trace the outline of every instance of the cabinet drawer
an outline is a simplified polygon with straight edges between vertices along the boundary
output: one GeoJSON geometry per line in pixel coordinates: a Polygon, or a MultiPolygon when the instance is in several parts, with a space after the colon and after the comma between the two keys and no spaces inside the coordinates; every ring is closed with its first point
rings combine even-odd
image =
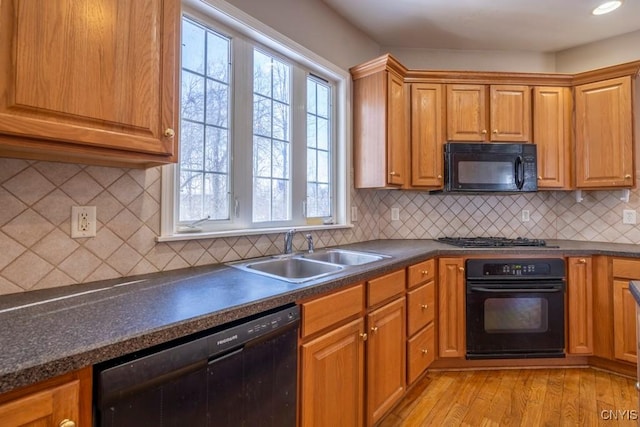
{"type": "Polygon", "coordinates": [[[411,288],[434,278],[435,268],[435,261],[431,259],[408,267],[407,287],[411,288]]]}
{"type": "Polygon", "coordinates": [[[640,259],[637,260],[633,259],[625,259],[613,258],[612,263],[613,264],[612,269],[614,277],[619,277],[633,279],[640,279],[640,259]]]}
{"type": "Polygon", "coordinates": [[[305,337],[362,312],[364,308],[364,299],[363,284],[358,285],[301,304],[302,321],[301,328],[302,337],[305,337]]]}
{"type": "Polygon", "coordinates": [[[407,342],[407,355],[408,359],[407,380],[408,384],[413,383],[435,359],[435,331],[434,324],[432,323],[422,330],[407,342]]]}
{"type": "Polygon", "coordinates": [[[405,270],[403,269],[380,277],[367,282],[367,301],[369,306],[373,306],[394,296],[401,294],[405,288],[405,270]]]}
{"type": "Polygon", "coordinates": [[[435,310],[435,282],[431,281],[426,284],[407,293],[408,309],[408,323],[407,332],[408,336],[412,336],[416,332],[423,327],[434,320],[435,310]]]}

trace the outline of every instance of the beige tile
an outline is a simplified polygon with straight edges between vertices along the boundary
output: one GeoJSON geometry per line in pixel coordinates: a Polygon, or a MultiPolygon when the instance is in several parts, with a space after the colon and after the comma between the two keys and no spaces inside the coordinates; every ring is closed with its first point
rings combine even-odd
{"type": "Polygon", "coordinates": [[[58,265],[59,269],[79,283],[85,281],[89,275],[95,271],[100,265],[102,261],[87,249],[83,247],[80,247],[58,265]]]}
{"type": "Polygon", "coordinates": [[[33,252],[53,265],[57,265],[60,263],[78,248],[79,244],[67,234],[56,228],[50,233],[36,243],[32,248],[33,252]]]}
{"type": "Polygon", "coordinates": [[[43,279],[53,268],[53,266],[32,252],[26,251],[6,267],[2,269],[1,276],[23,289],[28,290],[37,285],[39,281],[43,279]]]}
{"type": "Polygon", "coordinates": [[[118,200],[125,205],[129,204],[143,192],[143,188],[139,185],[127,174],[125,174],[108,187],[107,191],[111,194],[118,200]]]}
{"type": "Polygon", "coordinates": [[[126,170],[121,168],[107,167],[93,166],[89,166],[85,168],[85,172],[91,176],[97,182],[103,187],[105,188],[109,186],[118,179],[126,173],[126,170]]]}
{"type": "Polygon", "coordinates": [[[45,237],[49,233],[54,229],[54,226],[45,218],[33,210],[29,209],[23,212],[18,216],[1,228],[2,231],[25,246],[29,247],[45,237]]]}
{"type": "Polygon", "coordinates": [[[53,269],[45,276],[34,285],[31,290],[51,288],[70,285],[76,283],[73,279],[61,271],[57,269],[53,269]]]}
{"type": "Polygon", "coordinates": [[[32,166],[56,186],[60,186],[61,185],[82,170],[82,166],[77,164],[67,163],[41,162],[37,162],[32,166]]]}
{"type": "Polygon", "coordinates": [[[106,259],[106,263],[123,276],[129,274],[132,269],[142,260],[142,256],[127,244],[123,244],[116,252],[106,259]]]}
{"type": "Polygon", "coordinates": [[[55,189],[55,186],[34,168],[29,168],[24,170],[4,183],[3,187],[24,203],[28,205],[32,205],[49,193],[55,189]]]}
{"type": "Polygon", "coordinates": [[[2,273],[2,269],[12,262],[26,251],[28,249],[4,233],[0,232],[0,274],[2,273]]]}
{"type": "Polygon", "coordinates": [[[9,281],[0,276],[0,295],[12,294],[15,293],[23,292],[26,290],[9,281]]]}
{"type": "Polygon", "coordinates": [[[104,188],[88,174],[84,171],[82,171],[60,186],[59,188],[63,191],[77,203],[81,205],[86,205],[91,200],[95,198],[104,188]]]}
{"type": "Polygon", "coordinates": [[[53,224],[57,226],[62,226],[64,222],[69,222],[71,214],[71,207],[77,204],[61,190],[56,189],[43,198],[34,205],[33,204],[33,209],[46,218],[53,224]]]}
{"type": "Polygon", "coordinates": [[[87,240],[84,246],[100,259],[104,260],[108,258],[123,245],[124,241],[109,229],[105,227],[99,227],[96,237],[87,240]]]}
{"type": "Polygon", "coordinates": [[[126,241],[138,230],[143,226],[143,221],[138,218],[125,208],[106,224],[107,227],[114,232],[117,236],[126,241]]]}
{"type": "Polygon", "coordinates": [[[0,210],[0,227],[4,225],[25,210],[28,206],[22,202],[16,197],[7,191],[0,187],[0,200],[2,207],[0,210]]]}

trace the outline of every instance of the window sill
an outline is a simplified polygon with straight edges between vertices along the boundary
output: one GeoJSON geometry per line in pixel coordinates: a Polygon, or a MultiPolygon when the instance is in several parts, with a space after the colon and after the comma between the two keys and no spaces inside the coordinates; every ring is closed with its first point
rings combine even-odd
{"type": "Polygon", "coordinates": [[[315,231],[332,230],[353,228],[354,224],[334,224],[330,225],[323,225],[303,226],[253,229],[231,230],[226,231],[185,233],[178,233],[156,236],[156,242],[167,242],[206,239],[210,239],[230,237],[271,234],[283,233],[289,230],[294,229],[301,232],[308,231],[315,231]]]}

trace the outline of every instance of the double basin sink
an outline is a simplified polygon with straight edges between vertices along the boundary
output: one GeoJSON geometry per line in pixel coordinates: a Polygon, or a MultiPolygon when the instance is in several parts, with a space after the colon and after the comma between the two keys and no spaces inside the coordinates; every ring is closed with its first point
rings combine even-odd
{"type": "Polygon", "coordinates": [[[271,277],[293,283],[299,283],[323,277],[343,271],[347,268],[382,260],[391,256],[363,252],[338,249],[330,249],[317,252],[275,256],[239,262],[229,263],[230,266],[249,272],[271,277]]]}

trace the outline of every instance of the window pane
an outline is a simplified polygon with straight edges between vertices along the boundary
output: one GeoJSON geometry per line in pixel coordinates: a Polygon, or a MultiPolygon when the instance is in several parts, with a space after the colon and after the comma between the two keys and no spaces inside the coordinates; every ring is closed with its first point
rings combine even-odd
{"type": "Polygon", "coordinates": [[[253,140],[253,169],[254,185],[253,222],[290,220],[291,215],[290,162],[290,100],[291,73],[289,65],[258,50],[254,50],[253,140]]]}
{"type": "Polygon", "coordinates": [[[195,221],[209,216],[213,219],[224,220],[229,219],[230,191],[229,120],[230,98],[229,73],[230,39],[203,27],[187,18],[183,18],[183,55],[181,110],[181,129],[179,175],[179,190],[180,196],[179,221],[195,221]],[[204,78],[204,64],[207,64],[207,75],[213,78],[204,78]]]}
{"type": "Polygon", "coordinates": [[[327,84],[309,76],[307,82],[307,217],[327,217],[332,215],[331,197],[333,184],[331,176],[331,167],[332,149],[331,136],[329,130],[332,126],[330,114],[330,88],[327,84]]]}

